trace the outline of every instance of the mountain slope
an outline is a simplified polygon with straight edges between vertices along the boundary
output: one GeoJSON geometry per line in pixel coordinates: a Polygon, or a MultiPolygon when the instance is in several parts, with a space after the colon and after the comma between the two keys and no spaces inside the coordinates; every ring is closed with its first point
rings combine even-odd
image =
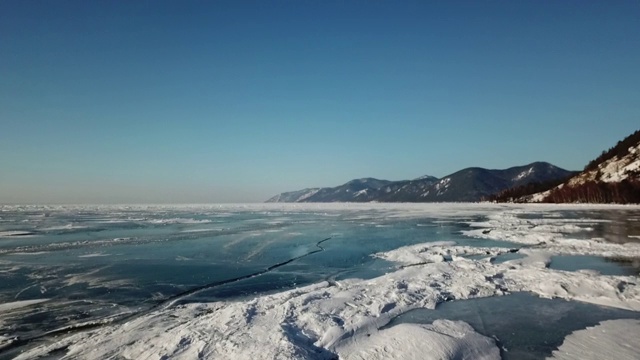
{"type": "Polygon", "coordinates": [[[589,163],[582,172],[550,190],[529,196],[524,199],[533,202],[578,202],[601,203],[640,203],[640,129],[619,142],[616,146],[604,152],[597,158],[589,163]]]}

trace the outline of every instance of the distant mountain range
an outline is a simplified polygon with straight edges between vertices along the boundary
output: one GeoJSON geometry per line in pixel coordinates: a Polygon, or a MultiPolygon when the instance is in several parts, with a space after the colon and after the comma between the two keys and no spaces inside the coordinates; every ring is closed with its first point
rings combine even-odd
{"type": "Polygon", "coordinates": [[[282,193],[271,198],[266,202],[473,202],[480,201],[507,189],[531,183],[552,181],[565,178],[576,173],[555,166],[545,162],[535,162],[527,165],[513,167],[502,170],[492,170],[475,167],[464,169],[439,179],[435,177],[427,175],[411,180],[392,181],[369,178],[355,179],[337,187],[311,188],[295,191],[282,193]]]}

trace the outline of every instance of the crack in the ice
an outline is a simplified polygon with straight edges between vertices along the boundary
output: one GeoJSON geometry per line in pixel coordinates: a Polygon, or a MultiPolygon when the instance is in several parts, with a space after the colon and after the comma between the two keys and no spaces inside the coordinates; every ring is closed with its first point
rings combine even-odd
{"type": "MultiPolygon", "coordinates": [[[[73,326],[69,326],[49,331],[40,335],[23,339],[18,338],[7,345],[0,350],[0,357],[7,355],[11,356],[10,351],[39,340],[60,335],[69,335],[102,327],[122,323],[140,317],[160,308],[165,309],[171,307],[178,301],[184,298],[202,291],[209,290],[224,285],[260,276],[298,260],[326,250],[322,245],[333,237],[328,237],[315,243],[316,249],[303,254],[275,264],[264,269],[250,274],[211,283],[199,286],[169,297],[150,307],[144,310],[126,315],[122,318],[116,319],[110,322],[95,322],[73,326]]],[[[50,353],[61,349],[51,349],[50,353]]],[[[62,350],[66,349],[66,344],[62,350]]]]}

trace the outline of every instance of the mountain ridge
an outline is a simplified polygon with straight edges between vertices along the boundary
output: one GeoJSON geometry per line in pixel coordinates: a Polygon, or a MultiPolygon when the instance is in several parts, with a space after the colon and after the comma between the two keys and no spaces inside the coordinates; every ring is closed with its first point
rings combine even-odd
{"type": "Polygon", "coordinates": [[[426,175],[412,180],[389,181],[372,178],[363,178],[351,180],[344,184],[335,187],[313,188],[281,193],[267,200],[267,202],[471,202],[480,201],[505,189],[524,184],[535,182],[553,180],[565,177],[573,172],[558,167],[549,163],[539,161],[525,165],[512,167],[505,169],[487,169],[479,167],[471,167],[463,169],[441,178],[426,175]]]}

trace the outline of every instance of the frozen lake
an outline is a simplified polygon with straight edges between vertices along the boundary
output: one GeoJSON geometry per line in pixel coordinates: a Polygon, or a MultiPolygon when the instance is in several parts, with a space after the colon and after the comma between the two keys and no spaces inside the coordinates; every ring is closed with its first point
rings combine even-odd
{"type": "MultiPolygon", "coordinates": [[[[621,206],[448,204],[258,204],[246,205],[142,206],[0,206],[0,358],[101,358],[115,356],[126,358],[354,358],[407,358],[428,352],[434,358],[564,358],[569,345],[581,341],[583,332],[603,322],[606,329],[639,335],[625,348],[640,357],[640,315],[640,207],[621,206]],[[529,334],[550,331],[554,336],[512,336],[510,330],[519,327],[529,329],[529,334]],[[520,307],[528,316],[533,311],[552,317],[543,322],[533,316],[514,317],[520,307]],[[592,316],[575,322],[576,314],[589,309],[592,316]],[[488,311],[492,300],[506,311],[488,311]]],[[[618,347],[605,338],[599,347],[618,347]]]]}

